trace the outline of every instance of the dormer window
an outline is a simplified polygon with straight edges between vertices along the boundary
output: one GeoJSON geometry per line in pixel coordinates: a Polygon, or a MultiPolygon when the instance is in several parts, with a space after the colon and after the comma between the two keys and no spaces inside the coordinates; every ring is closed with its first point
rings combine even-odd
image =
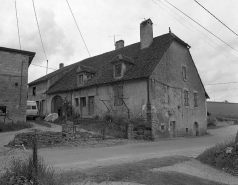
{"type": "Polygon", "coordinates": [[[127,69],[128,70],[133,64],[134,66],[134,62],[133,59],[130,58],[121,54],[118,55],[112,59],[111,63],[113,64],[113,75],[115,79],[119,79],[123,77],[123,76],[127,69]]]}
{"type": "Polygon", "coordinates": [[[121,63],[119,64],[115,64],[114,67],[114,76],[117,77],[121,77],[122,75],[122,64],[121,63]]]}
{"type": "Polygon", "coordinates": [[[94,69],[91,67],[80,65],[79,65],[76,71],[77,77],[77,86],[83,86],[87,81],[91,79],[96,72],[95,69],[94,69]]]}
{"type": "Polygon", "coordinates": [[[81,75],[78,75],[78,84],[79,86],[84,84],[84,80],[83,79],[84,75],[83,74],[79,74],[81,75]]]}

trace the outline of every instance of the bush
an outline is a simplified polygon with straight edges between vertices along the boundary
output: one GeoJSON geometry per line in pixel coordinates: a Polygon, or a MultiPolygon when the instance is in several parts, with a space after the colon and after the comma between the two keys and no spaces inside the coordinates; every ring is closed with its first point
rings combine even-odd
{"type": "MultiPolygon", "coordinates": [[[[3,173],[0,179],[0,184],[10,184],[8,185],[14,184],[17,180],[17,184],[21,184],[26,185],[30,184],[33,180],[34,176],[34,170],[32,156],[29,156],[25,159],[18,159],[16,158],[11,161],[10,162],[4,174],[3,173]]],[[[55,170],[54,168],[49,166],[44,163],[43,159],[38,159],[38,175],[39,185],[61,185],[60,180],[60,179],[56,177],[55,170]]]]}
{"type": "Polygon", "coordinates": [[[15,123],[12,123],[14,124],[10,123],[4,124],[5,123],[0,123],[0,132],[15,131],[27,128],[31,128],[33,126],[28,122],[25,123],[19,122],[15,123]]]}
{"type": "Polygon", "coordinates": [[[238,148],[235,147],[235,143],[232,139],[232,141],[221,143],[214,146],[206,150],[201,154],[197,157],[198,160],[204,163],[212,166],[219,169],[222,169],[232,174],[238,175],[238,148]],[[227,152],[227,148],[230,147],[232,147],[231,153],[227,152]]]}

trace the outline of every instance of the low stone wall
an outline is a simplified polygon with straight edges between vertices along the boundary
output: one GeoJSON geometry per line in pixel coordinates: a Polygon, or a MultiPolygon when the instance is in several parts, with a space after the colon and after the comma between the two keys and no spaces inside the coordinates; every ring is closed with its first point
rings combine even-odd
{"type": "Polygon", "coordinates": [[[15,146],[19,145],[24,144],[25,147],[29,147],[32,146],[32,141],[34,137],[36,137],[38,145],[41,146],[55,145],[58,143],[62,142],[63,137],[61,132],[51,132],[47,131],[49,132],[32,132],[22,133],[16,134],[13,142],[11,143],[15,146]]]}

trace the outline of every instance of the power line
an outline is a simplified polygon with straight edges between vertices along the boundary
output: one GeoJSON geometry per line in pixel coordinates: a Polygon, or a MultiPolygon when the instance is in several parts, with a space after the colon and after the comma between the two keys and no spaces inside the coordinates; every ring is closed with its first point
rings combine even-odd
{"type": "Polygon", "coordinates": [[[203,84],[206,85],[217,85],[230,84],[234,84],[238,83],[238,82],[224,82],[226,83],[221,83],[207,84],[203,84]]]}
{"type": "Polygon", "coordinates": [[[16,0],[15,1],[15,7],[16,17],[17,25],[18,35],[19,45],[21,51],[21,45],[20,34],[19,27],[18,18],[17,9],[16,0]]]}
{"type": "Polygon", "coordinates": [[[232,32],[237,36],[238,36],[238,34],[236,33],[231,29],[224,23],[213,14],[202,5],[195,0],[194,1],[199,5],[211,15],[216,19],[228,29],[232,32]]]}
{"type": "MultiPolygon", "coordinates": [[[[48,67],[46,67],[39,65],[30,63],[32,64],[30,65],[38,66],[39,67],[46,68],[48,67]]],[[[48,69],[57,70],[59,69],[49,68],[49,66],[48,69]]]]}
{"type": "MultiPolygon", "coordinates": [[[[184,19],[170,8],[165,4],[160,1],[159,2],[165,6],[167,6],[165,7],[169,9],[175,14],[177,15],[175,16],[171,14],[170,13],[170,12],[166,10],[158,4],[153,0],[151,1],[153,2],[159,7],[165,11],[171,16],[179,22],[188,29],[199,37],[212,47],[216,50],[217,50],[223,54],[225,56],[234,62],[236,62],[236,61],[232,59],[232,58],[228,56],[229,54],[230,55],[226,49],[221,46],[219,47],[222,47],[227,53],[228,54],[227,56],[223,51],[217,48],[216,48],[211,44],[199,35],[192,30],[178,19],[176,16],[181,17],[179,18],[183,19],[186,23],[187,21],[184,19]]],[[[202,32],[196,28],[190,23],[188,22],[188,23],[197,30],[201,33],[207,38],[211,41],[214,42],[212,39],[207,36],[202,32]]],[[[236,56],[232,55],[232,56],[237,58],[236,56]]],[[[218,45],[220,44],[214,43],[218,45]]]]}
{"type": "Polygon", "coordinates": [[[35,7],[34,2],[34,0],[32,0],[34,11],[37,24],[39,34],[42,46],[43,50],[46,60],[48,60],[47,57],[44,46],[43,41],[41,34],[39,25],[38,21],[35,7]]]}
{"type": "Polygon", "coordinates": [[[66,0],[67,3],[72,15],[76,25],[80,34],[85,46],[90,57],[91,57],[90,53],[87,46],[82,34],[80,30],[76,20],[72,11],[69,3],[68,0],[66,0]]]}
{"type": "Polygon", "coordinates": [[[199,23],[186,14],[175,6],[166,0],[164,1],[166,2],[172,6],[177,10],[183,14],[191,20],[197,24],[208,32],[221,41],[229,47],[237,52],[238,52],[238,50],[237,50],[221,39],[213,33],[199,23]]]}
{"type": "Polygon", "coordinates": [[[37,24],[39,34],[42,46],[43,50],[47,63],[46,72],[46,76],[48,72],[48,60],[45,50],[42,37],[41,34],[39,25],[38,21],[35,7],[34,2],[34,0],[32,0],[34,11],[37,24]]]}

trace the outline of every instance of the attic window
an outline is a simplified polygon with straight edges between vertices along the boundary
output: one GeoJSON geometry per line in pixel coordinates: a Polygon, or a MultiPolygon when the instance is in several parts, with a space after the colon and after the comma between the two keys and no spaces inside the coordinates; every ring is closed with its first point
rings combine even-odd
{"type": "Polygon", "coordinates": [[[83,74],[79,74],[81,75],[78,75],[78,83],[79,87],[81,85],[83,85],[83,74]]]}
{"type": "Polygon", "coordinates": [[[121,77],[122,75],[122,64],[115,64],[114,69],[114,76],[117,77],[121,77]]]}
{"type": "Polygon", "coordinates": [[[187,81],[187,70],[185,66],[182,66],[182,76],[184,81],[187,81]]]}

